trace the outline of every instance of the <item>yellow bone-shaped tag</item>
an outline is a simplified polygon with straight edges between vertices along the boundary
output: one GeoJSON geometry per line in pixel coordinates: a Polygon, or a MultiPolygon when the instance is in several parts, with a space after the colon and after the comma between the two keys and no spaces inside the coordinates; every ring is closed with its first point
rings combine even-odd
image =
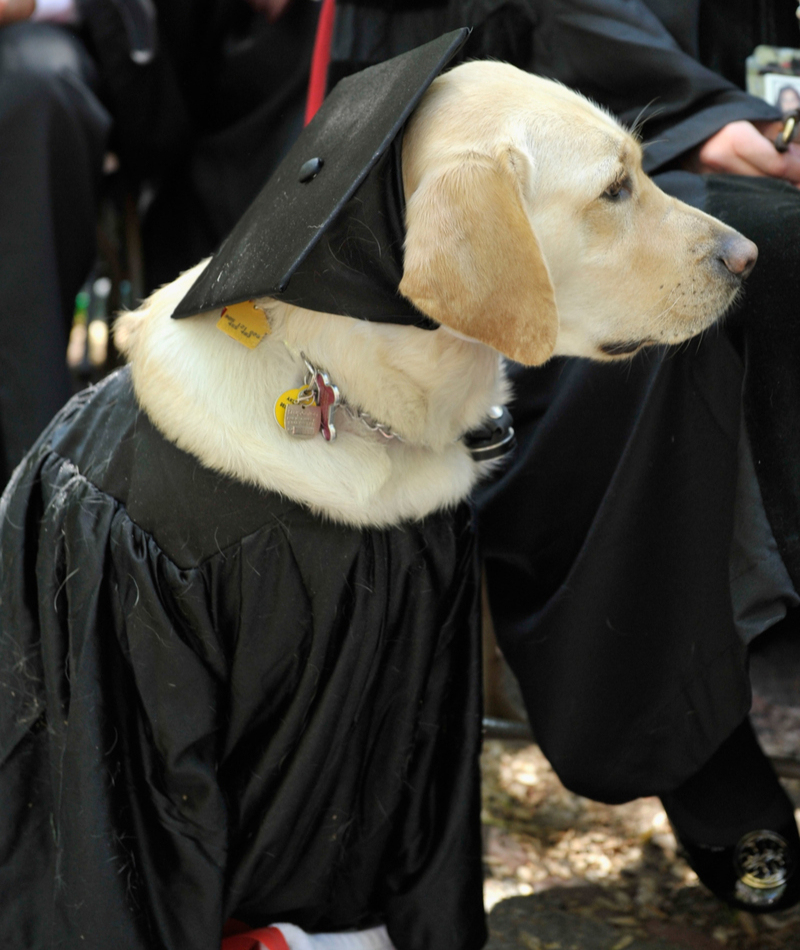
{"type": "Polygon", "coordinates": [[[216,327],[241,344],[251,349],[255,348],[265,336],[272,332],[267,315],[250,301],[246,301],[223,308],[220,318],[216,327]]]}

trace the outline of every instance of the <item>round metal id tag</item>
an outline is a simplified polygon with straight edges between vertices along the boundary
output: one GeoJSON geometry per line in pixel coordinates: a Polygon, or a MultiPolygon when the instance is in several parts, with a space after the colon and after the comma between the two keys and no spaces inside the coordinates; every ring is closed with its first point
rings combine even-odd
{"type": "Polygon", "coordinates": [[[284,392],[275,403],[274,412],[278,425],[292,437],[300,439],[311,439],[319,433],[321,424],[321,409],[315,402],[311,387],[306,386],[284,392]]]}

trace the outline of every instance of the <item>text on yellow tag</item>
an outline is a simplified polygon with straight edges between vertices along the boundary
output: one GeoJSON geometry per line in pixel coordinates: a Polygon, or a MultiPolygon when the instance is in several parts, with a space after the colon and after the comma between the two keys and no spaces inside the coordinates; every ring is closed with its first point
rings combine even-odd
{"type": "Polygon", "coordinates": [[[263,338],[271,332],[271,328],[267,315],[250,301],[246,301],[223,308],[217,327],[236,341],[251,349],[255,348],[263,338]]]}

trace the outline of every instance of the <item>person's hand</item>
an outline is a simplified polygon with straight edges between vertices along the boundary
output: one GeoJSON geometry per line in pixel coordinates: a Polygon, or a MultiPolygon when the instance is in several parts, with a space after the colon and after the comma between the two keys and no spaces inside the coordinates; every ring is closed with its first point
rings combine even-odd
{"type": "Polygon", "coordinates": [[[0,26],[6,25],[30,18],[35,10],[36,0],[0,0],[0,26]]]}
{"type": "Polygon", "coordinates": [[[688,170],[703,173],[709,172],[771,177],[783,179],[800,186],[800,145],[792,143],[785,153],[778,152],[773,143],[783,127],[782,121],[763,122],[735,121],[725,126],[691,153],[684,165],[688,170]]]}

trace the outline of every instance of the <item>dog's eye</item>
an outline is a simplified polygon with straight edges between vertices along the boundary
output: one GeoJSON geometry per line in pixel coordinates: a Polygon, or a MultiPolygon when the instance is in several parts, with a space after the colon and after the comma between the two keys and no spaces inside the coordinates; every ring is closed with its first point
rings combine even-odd
{"type": "Polygon", "coordinates": [[[631,182],[629,176],[617,180],[604,191],[602,197],[614,201],[628,197],[631,193],[631,182]]]}

